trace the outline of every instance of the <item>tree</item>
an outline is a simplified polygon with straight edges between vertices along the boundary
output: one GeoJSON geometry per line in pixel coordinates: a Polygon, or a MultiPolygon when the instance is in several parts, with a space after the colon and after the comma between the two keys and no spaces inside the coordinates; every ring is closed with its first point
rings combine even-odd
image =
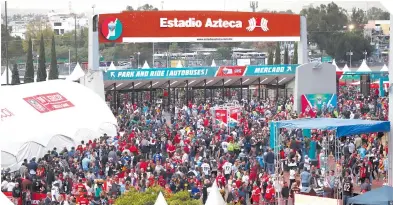
{"type": "Polygon", "coordinates": [[[11,84],[14,85],[18,85],[20,84],[20,80],[18,67],[16,63],[15,65],[14,63],[12,73],[12,77],[11,84]]]}
{"type": "Polygon", "coordinates": [[[46,69],[45,51],[44,38],[44,37],[45,36],[41,35],[39,54],[38,62],[37,77],[37,82],[46,81],[47,76],[46,69]]]}
{"type": "MultiPolygon", "coordinates": [[[[26,27],[26,31],[25,33],[26,39],[30,38],[32,39],[34,48],[33,52],[34,54],[37,48],[38,51],[38,47],[40,43],[39,39],[41,35],[43,35],[45,46],[49,47],[50,45],[50,41],[49,41],[54,33],[52,28],[46,21],[42,20],[32,20],[26,27]]],[[[25,40],[23,43],[23,47],[26,52],[29,46],[28,41],[25,40]]]]}
{"type": "Polygon", "coordinates": [[[350,18],[350,24],[354,26],[354,31],[363,32],[365,23],[367,22],[365,12],[361,9],[359,9],[353,8],[352,11],[350,18]]]}
{"type": "Polygon", "coordinates": [[[303,9],[300,13],[301,15],[306,16],[307,22],[308,40],[312,43],[316,43],[321,51],[326,50],[327,46],[335,42],[332,41],[331,37],[334,33],[343,32],[348,25],[348,19],[346,11],[333,2],[326,5],[322,4],[318,7],[315,8],[313,7],[307,9],[303,9]]]}
{"type": "Polygon", "coordinates": [[[127,5],[126,7],[126,11],[134,11],[134,8],[131,6],[127,5]]]}
{"type": "Polygon", "coordinates": [[[174,42],[170,44],[169,47],[169,52],[174,53],[181,51],[180,50],[179,45],[178,47],[178,43],[174,42]]]}
{"type": "Polygon", "coordinates": [[[138,9],[136,10],[141,11],[158,11],[158,8],[157,8],[152,5],[148,4],[144,4],[143,6],[138,7],[138,9]]]}
{"type": "Polygon", "coordinates": [[[388,20],[390,19],[390,15],[389,12],[387,12],[379,8],[373,7],[367,11],[367,14],[366,19],[369,20],[388,20]]]}
{"type": "Polygon", "coordinates": [[[294,44],[294,54],[292,58],[292,64],[298,64],[298,44],[296,41],[294,44]]]}
{"type": "Polygon", "coordinates": [[[48,79],[50,80],[54,79],[58,79],[59,71],[58,72],[57,61],[56,51],[55,42],[55,38],[53,34],[52,39],[51,56],[51,62],[50,66],[49,75],[48,79]]]}
{"type": "Polygon", "coordinates": [[[201,201],[192,199],[187,191],[183,191],[172,194],[168,193],[165,189],[157,186],[155,187],[148,188],[145,192],[140,192],[134,189],[131,190],[122,195],[115,201],[115,205],[154,205],[159,193],[162,192],[166,201],[167,201],[168,205],[201,205],[201,201]]]}
{"type": "Polygon", "coordinates": [[[267,64],[269,65],[273,65],[274,61],[274,53],[272,49],[270,49],[268,55],[268,60],[267,64]]]}
{"type": "Polygon", "coordinates": [[[285,46],[284,51],[284,58],[283,62],[284,60],[284,64],[289,64],[289,57],[288,48],[289,47],[285,46]]]}
{"type": "Polygon", "coordinates": [[[26,69],[24,77],[24,83],[29,83],[34,82],[34,66],[33,61],[32,46],[32,42],[31,38],[29,38],[28,43],[27,57],[26,64],[26,69]]]}
{"type": "Polygon", "coordinates": [[[281,64],[281,55],[280,44],[278,41],[275,49],[275,55],[274,64],[279,65],[277,64],[281,64]]]}
{"type": "Polygon", "coordinates": [[[353,54],[351,57],[352,61],[357,61],[362,60],[364,57],[363,51],[367,51],[368,56],[369,54],[370,56],[373,51],[373,46],[371,45],[369,40],[365,38],[364,37],[362,33],[354,32],[346,32],[344,33],[336,34],[334,38],[336,39],[336,43],[333,45],[327,50],[327,54],[331,56],[338,61],[345,60],[343,61],[348,61],[349,59],[346,53],[352,50],[353,54]]]}

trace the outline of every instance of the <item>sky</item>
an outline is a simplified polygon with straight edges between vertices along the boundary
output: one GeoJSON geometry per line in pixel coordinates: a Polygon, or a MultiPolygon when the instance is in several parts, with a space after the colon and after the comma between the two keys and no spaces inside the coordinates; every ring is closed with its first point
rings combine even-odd
{"type": "MultiPolygon", "coordinates": [[[[11,14],[16,13],[45,13],[50,10],[54,10],[57,12],[68,12],[71,5],[72,10],[77,13],[84,13],[88,14],[93,12],[93,5],[95,6],[94,11],[96,13],[105,13],[118,12],[125,9],[128,4],[136,8],[147,3],[164,10],[217,10],[240,11],[250,11],[250,0],[114,0],[110,1],[104,0],[52,0],[11,0],[7,1],[9,13],[11,14]]],[[[312,4],[316,6],[323,3],[324,4],[330,3],[332,1],[302,1],[300,4],[298,0],[258,0],[259,5],[257,10],[286,10],[290,9],[295,12],[299,12],[303,7],[312,4]]],[[[379,2],[372,1],[368,2],[364,1],[348,1],[346,2],[340,1],[336,4],[348,10],[355,6],[358,8],[365,9],[375,6],[376,7],[383,8],[379,2]]],[[[4,0],[1,3],[1,12],[4,13],[4,0]]]]}

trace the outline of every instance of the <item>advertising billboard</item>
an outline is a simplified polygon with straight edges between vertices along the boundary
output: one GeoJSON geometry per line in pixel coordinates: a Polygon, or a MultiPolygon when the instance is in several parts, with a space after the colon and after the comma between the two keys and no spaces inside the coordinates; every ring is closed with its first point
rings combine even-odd
{"type": "Polygon", "coordinates": [[[214,11],[126,11],[121,13],[103,14],[99,14],[99,40],[101,43],[112,42],[124,43],[161,42],[222,42],[245,41],[300,41],[300,15],[290,14],[242,12],[214,11]]]}
{"type": "Polygon", "coordinates": [[[316,116],[318,111],[329,110],[331,110],[337,107],[337,98],[336,94],[306,94],[301,96],[301,107],[302,113],[306,113],[307,114],[311,117],[315,117],[316,116]]]}

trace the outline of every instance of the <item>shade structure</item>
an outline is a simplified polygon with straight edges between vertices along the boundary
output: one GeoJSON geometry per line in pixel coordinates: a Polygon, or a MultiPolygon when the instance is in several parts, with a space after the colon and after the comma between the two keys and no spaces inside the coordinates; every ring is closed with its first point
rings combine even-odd
{"type": "Polygon", "coordinates": [[[388,72],[389,70],[386,64],[383,64],[385,65],[381,68],[380,72],[388,72]]]}
{"type": "Polygon", "coordinates": [[[8,161],[2,161],[2,165],[12,166],[12,163],[21,163],[25,159],[30,159],[34,156],[41,157],[49,150],[51,150],[55,147],[59,148],[75,146],[83,140],[86,142],[100,137],[105,133],[112,137],[117,130],[117,120],[104,100],[98,95],[90,89],[78,83],[62,80],[51,80],[47,81],[13,86],[4,86],[0,88],[0,96],[7,96],[7,98],[0,98],[0,109],[2,112],[2,120],[0,124],[0,146],[2,153],[2,158],[7,157],[8,161]],[[15,156],[13,159],[6,156],[15,156]]]}
{"type": "Polygon", "coordinates": [[[148,61],[145,61],[142,67],[142,69],[146,69],[150,68],[150,67],[147,62],[148,61]]]}
{"type": "Polygon", "coordinates": [[[85,74],[86,74],[78,62],[77,64],[71,74],[72,75],[70,75],[65,79],[68,81],[77,81],[81,78],[85,76],[85,74]]]}
{"type": "Polygon", "coordinates": [[[323,118],[303,118],[305,119],[288,120],[271,122],[276,125],[277,128],[298,129],[311,129],[332,130],[336,130],[336,136],[339,137],[353,135],[369,133],[382,132],[390,132],[390,121],[374,121],[370,120],[350,119],[323,118]]]}
{"type": "Polygon", "coordinates": [[[179,60],[176,66],[176,68],[183,68],[182,62],[179,60]]]}
{"type": "MultiPolygon", "coordinates": [[[[7,84],[7,70],[4,70],[4,71],[0,78],[0,85],[3,84],[7,84]]],[[[11,69],[8,68],[8,84],[11,84],[12,78],[12,73],[11,69]]]]}
{"type": "Polygon", "coordinates": [[[346,63],[342,70],[344,72],[350,72],[351,71],[347,65],[346,63]]]}
{"type": "Polygon", "coordinates": [[[336,71],[341,71],[338,67],[336,63],[335,59],[333,59],[332,64],[334,67],[335,65],[336,71]]]}
{"type": "Polygon", "coordinates": [[[163,192],[160,192],[154,205],[168,205],[162,193],[163,192]]]}
{"type": "Polygon", "coordinates": [[[374,205],[390,205],[393,200],[393,187],[387,186],[382,186],[382,187],[375,189],[372,190],[360,195],[353,197],[352,197],[348,200],[348,204],[355,204],[374,205]]]}
{"type": "Polygon", "coordinates": [[[366,62],[366,60],[363,60],[360,66],[357,71],[358,72],[371,72],[371,70],[368,66],[366,62]]]}
{"type": "Polygon", "coordinates": [[[227,204],[224,200],[219,190],[217,185],[216,180],[215,180],[210,190],[210,192],[207,198],[205,205],[225,205],[227,204]]]}
{"type": "Polygon", "coordinates": [[[216,67],[216,64],[214,58],[212,61],[211,67],[216,67]]]}
{"type": "Polygon", "coordinates": [[[114,65],[113,61],[112,61],[108,69],[109,70],[117,70],[116,66],[114,65]]]}

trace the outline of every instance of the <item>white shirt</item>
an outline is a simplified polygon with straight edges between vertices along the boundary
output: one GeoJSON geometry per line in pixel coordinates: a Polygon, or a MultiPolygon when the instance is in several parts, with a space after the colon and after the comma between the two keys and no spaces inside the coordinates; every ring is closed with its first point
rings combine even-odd
{"type": "Polygon", "coordinates": [[[225,141],[221,143],[221,145],[224,151],[224,153],[227,153],[228,142],[225,142],[225,141]]]}
{"type": "Polygon", "coordinates": [[[7,189],[8,181],[4,180],[5,181],[2,181],[1,188],[2,189],[0,190],[7,189]]]}
{"type": "Polygon", "coordinates": [[[292,169],[291,168],[290,173],[289,179],[295,179],[295,177],[296,171],[292,169]]]}
{"type": "Polygon", "coordinates": [[[8,192],[12,192],[13,188],[15,187],[15,183],[13,182],[9,182],[7,185],[7,190],[8,192]]]}
{"type": "Polygon", "coordinates": [[[243,175],[242,178],[242,182],[248,184],[249,180],[249,176],[247,175],[243,175]]]}
{"type": "Polygon", "coordinates": [[[188,158],[189,158],[187,153],[184,153],[182,157],[182,161],[184,162],[188,162],[188,158]]]}
{"type": "Polygon", "coordinates": [[[223,166],[224,174],[226,175],[231,174],[232,168],[232,163],[229,162],[225,162],[223,166]]]}
{"type": "Polygon", "coordinates": [[[206,175],[210,175],[210,165],[206,163],[204,163],[201,165],[203,173],[206,175]]]}

